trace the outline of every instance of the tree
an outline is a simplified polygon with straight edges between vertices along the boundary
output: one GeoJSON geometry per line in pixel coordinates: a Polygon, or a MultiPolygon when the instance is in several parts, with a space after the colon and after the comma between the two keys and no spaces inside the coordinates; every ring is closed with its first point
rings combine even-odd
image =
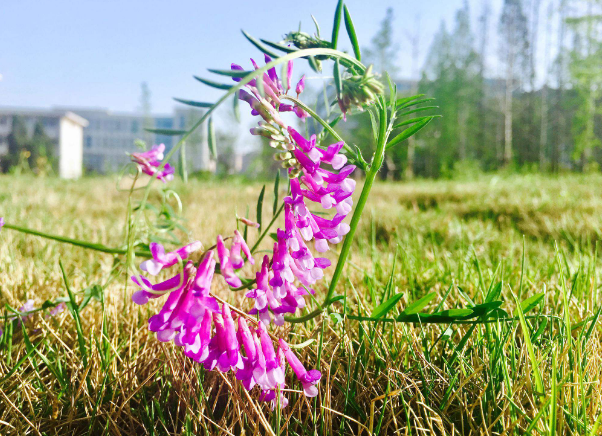
{"type": "Polygon", "coordinates": [[[33,135],[30,141],[31,155],[31,161],[35,167],[37,174],[44,174],[48,172],[52,164],[54,153],[54,145],[51,139],[47,135],[44,129],[43,123],[39,120],[35,123],[33,135]]]}
{"type": "Polygon", "coordinates": [[[12,117],[12,127],[11,132],[8,137],[8,154],[5,160],[4,170],[6,171],[9,169],[18,165],[20,161],[23,152],[28,152],[28,142],[29,142],[26,124],[21,116],[16,115],[12,117]]]}
{"type": "Polygon", "coordinates": [[[381,23],[380,28],[376,35],[372,38],[370,47],[363,49],[364,57],[367,64],[373,64],[376,70],[382,73],[386,70],[392,78],[395,78],[398,72],[398,68],[395,64],[399,49],[398,45],[393,42],[393,25],[394,13],[392,8],[388,8],[385,17],[381,23]]]}
{"type": "Polygon", "coordinates": [[[505,94],[503,106],[504,118],[504,148],[503,161],[504,165],[509,165],[512,159],[513,105],[513,93],[521,87],[521,72],[528,71],[528,28],[527,20],[524,14],[521,0],[504,0],[502,12],[499,24],[499,33],[501,38],[500,53],[500,59],[505,68],[505,94]]]}
{"type": "Polygon", "coordinates": [[[577,99],[578,105],[573,124],[574,134],[574,141],[573,158],[581,160],[583,169],[591,162],[594,148],[600,147],[602,143],[596,135],[595,128],[596,118],[599,114],[598,103],[602,96],[602,41],[600,37],[600,26],[602,22],[602,0],[574,0],[573,4],[574,10],[585,12],[571,17],[566,21],[573,33],[575,43],[570,55],[571,61],[569,69],[574,89],[577,93],[577,99]]]}

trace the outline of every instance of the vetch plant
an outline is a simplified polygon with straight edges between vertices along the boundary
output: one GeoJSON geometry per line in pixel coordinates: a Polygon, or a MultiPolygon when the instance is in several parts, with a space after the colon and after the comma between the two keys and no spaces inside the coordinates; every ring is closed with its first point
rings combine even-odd
{"type": "MultiPolygon", "coordinates": [[[[40,232],[7,223],[7,228],[121,256],[121,264],[138,289],[127,297],[140,306],[160,298],[163,307],[148,319],[148,327],[161,342],[173,342],[188,357],[210,371],[233,372],[244,388],[250,390],[259,385],[262,400],[270,402],[272,408],[285,407],[288,401],[285,394],[287,363],[295,374],[306,396],[313,397],[319,394],[320,371],[306,368],[285,340],[270,332],[275,325],[304,322],[320,315],[343,297],[335,295],[353,245],[353,239],[375,180],[388,150],[400,144],[428,124],[435,115],[400,119],[424,109],[416,106],[428,100],[417,96],[398,99],[396,86],[384,71],[380,76],[363,63],[350,13],[340,0],[337,6],[330,42],[304,32],[290,32],[282,43],[259,40],[243,32],[245,38],[263,54],[265,65],[261,66],[251,58],[252,71],[233,63],[229,69],[210,69],[212,73],[232,79],[231,84],[195,77],[208,86],[227,91],[216,103],[175,99],[184,104],[208,109],[190,130],[148,129],[158,134],[180,136],[179,142],[166,154],[164,144],[154,145],[150,150],[130,155],[135,169],[129,196],[123,247],[115,248],[40,232]],[[243,233],[236,229],[228,236],[217,235],[215,245],[205,250],[199,240],[168,251],[161,242],[168,243],[166,236],[184,225],[178,220],[182,205],[176,193],[169,188],[175,172],[169,162],[177,152],[185,159],[185,142],[195,129],[208,122],[210,151],[215,158],[217,149],[211,116],[219,106],[230,98],[248,103],[252,115],[260,118],[250,134],[265,137],[275,150],[274,157],[286,172],[287,196],[279,200],[280,172],[275,180],[273,216],[268,224],[261,217],[265,188],[258,198],[257,223],[246,217],[236,217],[236,222],[244,225],[243,233]],[[333,119],[324,119],[301,99],[306,86],[306,76],[294,78],[294,60],[306,60],[317,74],[332,63],[334,99],[325,112],[339,114],[333,119]],[[358,148],[340,136],[334,128],[351,113],[353,109],[370,112],[376,146],[371,158],[365,160],[358,148]],[[214,281],[223,279],[233,291],[245,290],[247,307],[235,307],[212,292],[214,281]],[[342,244],[325,296],[318,295],[313,285],[330,275],[331,261],[323,256],[335,244],[342,244]],[[323,129],[317,133],[303,134],[290,122],[311,118],[323,129]],[[342,20],[353,49],[353,56],[337,49],[342,20]],[[155,179],[164,183],[156,190],[163,202],[159,208],[149,205],[155,179]],[[274,239],[271,251],[259,259],[256,252],[267,235],[274,239]],[[169,267],[175,269],[171,278],[162,281],[150,279],[169,267]],[[247,263],[258,268],[254,277],[243,277],[240,271],[247,263]],[[259,235],[252,246],[247,245],[248,228],[258,229],[259,235]],[[354,207],[353,196],[362,171],[365,179],[354,207]],[[306,310],[309,299],[322,301],[314,311],[306,310]],[[134,192],[143,189],[140,203],[132,204],[134,192]],[[143,188],[137,184],[142,174],[151,177],[143,188]],[[148,258],[137,267],[136,257],[148,258]],[[273,229],[280,216],[284,224],[273,229]],[[333,143],[325,142],[328,137],[335,138],[333,143]]],[[[375,318],[386,315],[387,310],[381,310],[375,318]]]]}

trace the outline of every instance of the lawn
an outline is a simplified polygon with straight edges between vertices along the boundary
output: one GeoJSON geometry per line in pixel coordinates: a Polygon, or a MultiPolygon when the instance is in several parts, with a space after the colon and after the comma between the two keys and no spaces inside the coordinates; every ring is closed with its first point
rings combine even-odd
{"type": "MultiPolygon", "coordinates": [[[[272,331],[294,345],[302,362],[323,371],[317,398],[307,399],[290,376],[289,406],[278,413],[258,401],[259,391],[244,391],[231,373],[208,372],[187,358],[172,343],[160,343],[147,329],[147,319],[160,305],[135,306],[130,299],[135,289],[116,256],[44,239],[5,228],[0,233],[0,300],[5,318],[31,298],[38,308],[46,301],[69,298],[69,309],[52,316],[46,308],[24,323],[0,321],[4,333],[0,339],[0,435],[148,434],[152,435],[275,434],[301,435],[388,434],[599,434],[602,414],[602,347],[599,320],[601,303],[597,241],[602,233],[602,176],[577,175],[553,177],[527,176],[490,176],[474,181],[424,181],[376,184],[337,293],[342,298],[326,313],[305,323],[287,324],[272,331]],[[398,303],[381,318],[373,318],[374,309],[398,294],[398,303]],[[487,308],[487,316],[467,316],[452,324],[445,321],[447,315],[477,313],[471,307],[487,308]],[[443,312],[442,317],[415,316],[443,312]]],[[[89,178],[75,182],[0,175],[0,213],[7,223],[118,248],[124,246],[128,190],[117,190],[113,178],[89,178]]],[[[190,181],[172,183],[183,204],[181,227],[171,234],[184,242],[197,238],[208,248],[217,233],[229,233],[236,227],[235,214],[254,216],[261,183],[190,181]]],[[[244,309],[250,307],[242,292],[230,292],[226,286],[213,288],[214,293],[244,309]]],[[[272,192],[267,186],[263,210],[264,220],[272,216],[272,192]]],[[[323,282],[316,287],[319,301],[328,288],[323,282]]],[[[258,231],[250,229],[248,240],[253,243],[258,231]]],[[[251,277],[253,271],[246,266],[243,275],[251,277]]],[[[316,305],[309,299],[308,312],[316,305]]]]}

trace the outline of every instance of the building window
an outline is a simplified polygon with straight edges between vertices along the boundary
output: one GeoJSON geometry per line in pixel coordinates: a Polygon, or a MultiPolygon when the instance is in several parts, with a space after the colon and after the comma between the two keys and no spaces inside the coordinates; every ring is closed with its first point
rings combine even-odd
{"type": "Polygon", "coordinates": [[[138,133],[139,128],[139,124],[137,120],[133,120],[132,123],[131,128],[131,132],[134,133],[138,133]]]}
{"type": "Polygon", "coordinates": [[[91,148],[92,146],[92,137],[90,135],[86,135],[85,140],[85,147],[87,148],[91,148]]]}

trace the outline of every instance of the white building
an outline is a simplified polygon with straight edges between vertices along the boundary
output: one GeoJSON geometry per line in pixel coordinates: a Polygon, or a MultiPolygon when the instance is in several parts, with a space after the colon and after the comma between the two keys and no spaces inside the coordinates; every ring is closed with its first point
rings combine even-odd
{"type": "MultiPolygon", "coordinates": [[[[89,125],[84,131],[84,148],[83,157],[85,170],[101,173],[117,172],[129,162],[128,153],[140,151],[135,145],[136,140],[144,140],[148,146],[164,143],[168,153],[181,137],[176,136],[158,135],[145,132],[145,127],[160,129],[170,129],[185,130],[197,121],[202,115],[201,111],[188,109],[176,109],[173,114],[153,115],[146,117],[142,114],[136,113],[113,112],[105,109],[83,108],[65,108],[80,115],[89,121],[89,125]]],[[[188,171],[214,171],[215,165],[209,158],[208,146],[204,135],[195,134],[187,141],[186,158],[188,171]]],[[[178,160],[175,156],[171,165],[177,165],[178,160]]]]}
{"type": "Polygon", "coordinates": [[[8,137],[12,130],[12,124],[14,116],[20,116],[26,125],[29,135],[32,135],[36,123],[41,122],[47,135],[53,142],[55,146],[54,154],[58,161],[60,178],[79,178],[82,174],[83,148],[83,129],[88,126],[88,120],[70,111],[52,110],[42,110],[18,108],[0,108],[0,157],[8,154],[8,137]]]}
{"type": "MultiPolygon", "coordinates": [[[[136,140],[144,140],[150,145],[164,143],[168,153],[181,137],[176,136],[158,135],[149,133],[144,130],[146,126],[154,128],[185,130],[196,122],[202,115],[201,111],[179,107],[171,114],[145,116],[139,113],[122,113],[96,108],[56,108],[49,110],[31,110],[0,107],[0,156],[8,152],[7,138],[12,128],[12,116],[21,115],[26,121],[31,132],[37,120],[41,119],[47,135],[52,138],[63,152],[58,152],[61,177],[79,177],[82,172],[82,167],[91,172],[104,173],[119,172],[130,160],[128,153],[140,151],[135,145],[136,140]],[[80,124],[79,133],[73,130],[75,124],[80,124]],[[79,140],[76,144],[74,141],[76,135],[79,140]]],[[[210,159],[206,137],[202,131],[192,134],[186,144],[186,159],[188,171],[215,171],[216,164],[210,159]]],[[[171,161],[175,167],[178,163],[178,158],[174,157],[171,161]]]]}

